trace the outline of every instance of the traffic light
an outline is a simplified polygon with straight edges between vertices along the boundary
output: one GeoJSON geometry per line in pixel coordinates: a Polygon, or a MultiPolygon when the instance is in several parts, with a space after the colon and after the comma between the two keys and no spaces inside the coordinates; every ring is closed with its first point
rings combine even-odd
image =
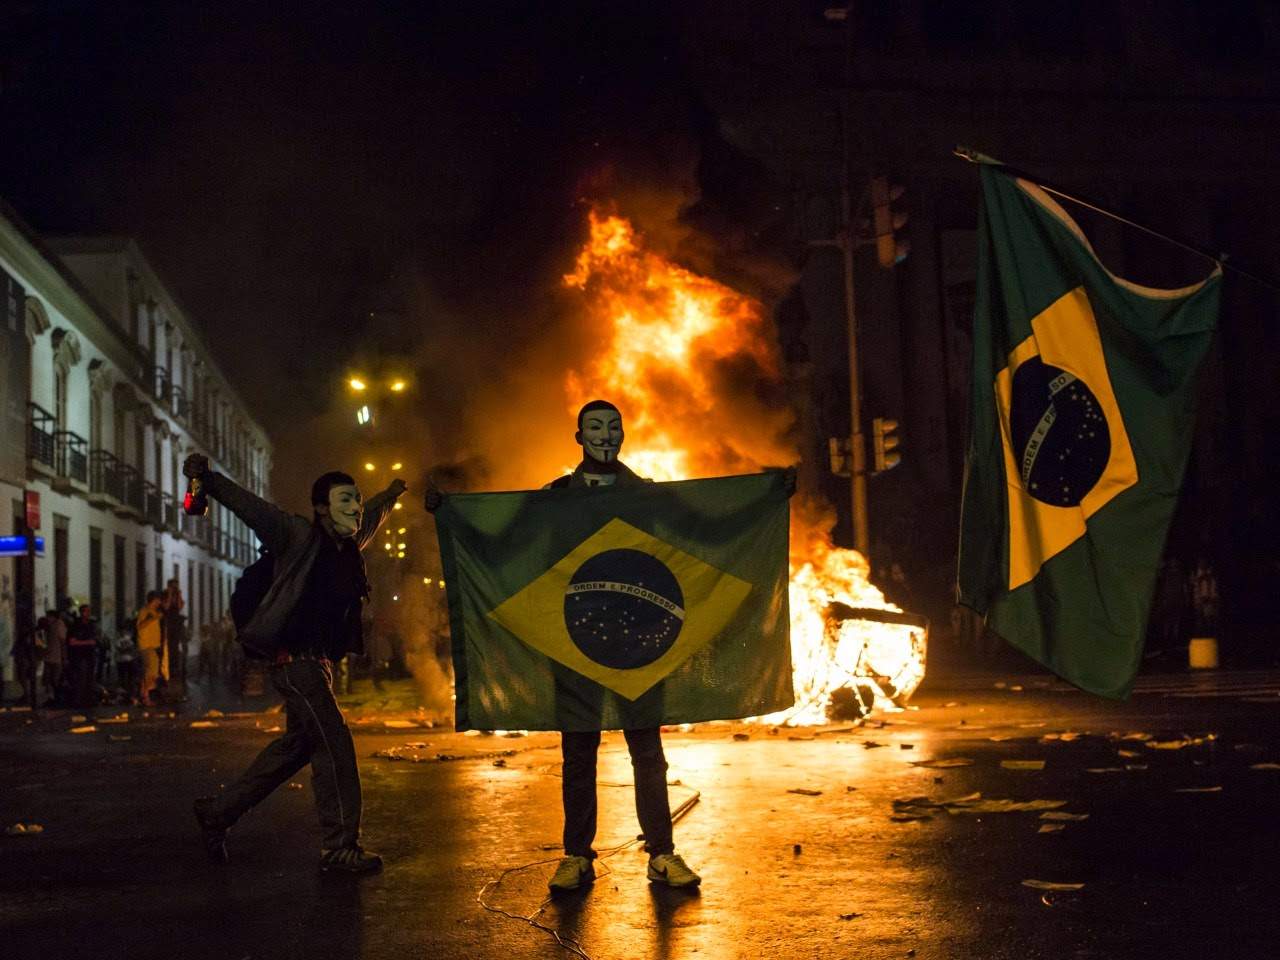
{"type": "Polygon", "coordinates": [[[874,468],[877,473],[886,471],[900,464],[901,457],[898,451],[901,438],[897,432],[899,424],[896,420],[885,418],[874,418],[873,424],[874,468]]]}
{"type": "Polygon", "coordinates": [[[830,469],[833,475],[847,477],[851,475],[852,466],[851,443],[850,438],[830,437],[828,441],[830,469]]]}
{"type": "Polygon", "coordinates": [[[908,219],[907,213],[894,209],[894,202],[900,200],[905,189],[902,185],[891,184],[886,177],[879,176],[872,179],[870,193],[873,213],[872,224],[879,264],[886,268],[891,268],[905,260],[909,252],[909,243],[906,238],[898,236],[908,219]]]}

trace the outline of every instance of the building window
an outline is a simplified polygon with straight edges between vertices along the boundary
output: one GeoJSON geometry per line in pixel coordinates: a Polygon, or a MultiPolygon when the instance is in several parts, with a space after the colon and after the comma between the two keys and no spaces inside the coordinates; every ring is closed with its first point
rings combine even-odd
{"type": "Polygon", "coordinates": [[[135,590],[136,608],[140,610],[145,605],[147,592],[146,581],[147,577],[146,564],[146,544],[138,542],[135,546],[135,590]]]}
{"type": "Polygon", "coordinates": [[[126,463],[125,439],[126,435],[124,411],[118,408],[113,411],[113,440],[114,454],[121,464],[126,463]]]}
{"type": "Polygon", "coordinates": [[[120,628],[126,616],[127,603],[126,574],[126,541],[124,537],[117,535],[114,538],[113,565],[115,609],[114,625],[120,628]]]}
{"type": "Polygon", "coordinates": [[[91,450],[97,450],[102,449],[102,390],[90,389],[90,404],[89,445],[91,450]]]}
{"type": "Polygon", "coordinates": [[[136,459],[135,466],[141,476],[145,479],[145,426],[135,412],[134,427],[134,452],[136,459]]]}
{"type": "Polygon", "coordinates": [[[55,364],[54,375],[55,413],[56,428],[59,432],[67,429],[68,369],[60,364],[55,364]]]}
{"type": "Polygon", "coordinates": [[[103,616],[103,602],[102,589],[103,581],[102,530],[91,527],[89,531],[89,602],[93,616],[98,618],[105,632],[110,630],[103,616]]]}
{"type": "Polygon", "coordinates": [[[54,514],[54,569],[55,603],[59,610],[63,610],[65,601],[69,595],[69,518],[54,514]]]}

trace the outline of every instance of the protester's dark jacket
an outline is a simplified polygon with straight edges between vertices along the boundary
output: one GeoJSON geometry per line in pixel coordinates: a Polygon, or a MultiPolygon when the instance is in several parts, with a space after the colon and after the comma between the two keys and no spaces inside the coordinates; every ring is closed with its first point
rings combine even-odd
{"type": "MultiPolygon", "coordinates": [[[[567,487],[573,488],[590,486],[584,475],[584,464],[580,463],[571,474],[560,477],[546,485],[546,488],[556,489],[567,487]]],[[[646,478],[641,478],[623,463],[617,462],[616,479],[609,487],[626,487],[637,486],[651,481],[646,478]]]]}
{"type": "Polygon", "coordinates": [[[68,648],[81,652],[88,649],[96,649],[100,640],[100,632],[96,623],[92,621],[77,620],[67,631],[67,642],[68,648]]]}
{"type": "MultiPolygon", "coordinates": [[[[220,473],[210,472],[201,477],[205,490],[247,524],[275,559],[273,583],[249,621],[240,632],[239,639],[250,650],[269,656],[279,648],[281,636],[292,612],[302,598],[324,538],[331,536],[318,522],[284,511],[241,487],[220,473]]],[[[373,539],[395,502],[396,496],[389,488],[370,497],[364,504],[362,523],[354,539],[361,550],[373,539]]],[[[361,652],[361,639],[358,633],[352,639],[357,648],[333,653],[361,652]]]]}

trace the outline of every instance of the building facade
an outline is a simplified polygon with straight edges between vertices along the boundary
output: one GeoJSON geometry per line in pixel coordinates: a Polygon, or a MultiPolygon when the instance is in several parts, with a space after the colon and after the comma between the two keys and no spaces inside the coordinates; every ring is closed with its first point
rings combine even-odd
{"type": "MultiPolygon", "coordinates": [[[[186,486],[180,466],[190,452],[206,453],[217,470],[266,497],[271,445],[215,364],[201,336],[132,241],[121,238],[42,239],[5,205],[0,208],[0,507],[0,533],[22,535],[36,497],[43,551],[35,557],[0,558],[0,639],[17,637],[39,614],[69,600],[90,605],[107,635],[115,635],[144,601],[146,593],[176,578],[185,594],[189,628],[196,631],[225,612],[235,578],[257,555],[253,532],[215,503],[206,517],[189,517],[180,509],[186,486]]],[[[0,649],[5,680],[14,677],[10,649],[0,649]]]]}

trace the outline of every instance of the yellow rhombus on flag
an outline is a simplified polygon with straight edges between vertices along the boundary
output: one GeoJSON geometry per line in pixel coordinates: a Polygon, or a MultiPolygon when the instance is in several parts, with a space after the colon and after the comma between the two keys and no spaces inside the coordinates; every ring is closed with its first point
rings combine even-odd
{"type": "Polygon", "coordinates": [[[1009,591],[1031,581],[1046,562],[1086,534],[1086,521],[1124,490],[1136,484],[1139,478],[1133,452],[1110,379],[1094,313],[1083,286],[1070,290],[1031,320],[1032,334],[1014,348],[995,382],[1008,491],[1009,591]],[[1031,361],[1057,373],[1048,383],[1048,399],[1031,412],[1036,419],[1024,438],[1014,438],[1015,384],[1020,370],[1031,361]],[[1075,434],[1053,449],[1045,443],[1063,407],[1073,402],[1085,410],[1075,434]],[[1101,445],[1104,453],[1086,480],[1087,490],[1078,490],[1080,479],[1069,473],[1101,445]],[[1052,461],[1057,457],[1062,457],[1062,467],[1052,461]]]}
{"type": "Polygon", "coordinates": [[[636,700],[724,630],[750,592],[751,585],[618,518],[610,520],[539,577],[489,612],[489,616],[535,650],[630,700],[636,700]],[[597,601],[610,594],[625,594],[652,604],[659,617],[642,633],[624,620],[600,615],[597,601]],[[582,576],[598,558],[597,570],[644,569],[641,577],[582,576]]]}

